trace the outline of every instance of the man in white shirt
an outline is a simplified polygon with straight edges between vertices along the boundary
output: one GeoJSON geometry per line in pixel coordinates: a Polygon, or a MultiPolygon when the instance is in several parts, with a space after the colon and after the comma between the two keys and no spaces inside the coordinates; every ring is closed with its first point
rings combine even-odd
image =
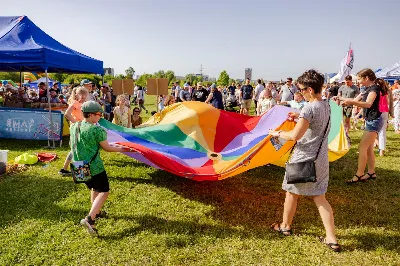
{"type": "Polygon", "coordinates": [[[254,91],[253,100],[254,101],[256,110],[257,110],[257,106],[258,100],[262,91],[264,90],[264,85],[263,87],[261,79],[258,79],[257,82],[258,83],[254,91]]]}
{"type": "Polygon", "coordinates": [[[182,89],[177,82],[174,82],[175,90],[175,101],[177,102],[181,102],[180,95],[180,93],[182,89]]]}
{"type": "Polygon", "coordinates": [[[297,91],[296,85],[295,87],[293,84],[293,79],[289,77],[287,80],[286,84],[282,86],[279,94],[280,98],[280,101],[284,102],[288,102],[294,99],[294,95],[297,91]]]}

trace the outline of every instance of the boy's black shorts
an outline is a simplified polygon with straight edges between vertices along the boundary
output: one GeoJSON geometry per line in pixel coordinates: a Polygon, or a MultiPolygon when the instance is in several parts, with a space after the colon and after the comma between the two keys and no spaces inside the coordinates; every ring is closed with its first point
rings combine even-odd
{"type": "Polygon", "coordinates": [[[92,176],[92,179],[89,181],[85,183],[89,189],[93,189],[95,191],[100,193],[103,192],[109,192],[109,183],[106,171],[104,171],[99,174],[92,176]]]}

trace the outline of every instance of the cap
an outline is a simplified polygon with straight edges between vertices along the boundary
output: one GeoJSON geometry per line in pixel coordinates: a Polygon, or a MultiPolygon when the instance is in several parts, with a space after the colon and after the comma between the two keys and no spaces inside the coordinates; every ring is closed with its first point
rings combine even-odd
{"type": "Polygon", "coordinates": [[[211,86],[211,89],[215,89],[217,87],[215,83],[214,82],[211,86]]]}
{"type": "Polygon", "coordinates": [[[186,87],[190,87],[188,83],[186,83],[182,86],[185,88],[186,87]]]}
{"type": "Polygon", "coordinates": [[[80,83],[81,87],[83,85],[90,84],[93,82],[87,79],[83,79],[80,83]]]}
{"type": "Polygon", "coordinates": [[[101,86],[104,87],[109,88],[109,84],[107,83],[105,83],[101,86]]]}
{"type": "Polygon", "coordinates": [[[87,101],[82,104],[81,109],[83,113],[95,113],[99,112],[103,113],[104,112],[102,108],[99,103],[98,103],[94,101],[87,101]]]}

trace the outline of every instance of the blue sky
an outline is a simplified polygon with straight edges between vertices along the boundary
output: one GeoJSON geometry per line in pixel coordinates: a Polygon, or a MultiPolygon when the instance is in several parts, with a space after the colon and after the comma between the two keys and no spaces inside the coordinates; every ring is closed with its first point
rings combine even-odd
{"type": "Polygon", "coordinates": [[[291,76],[295,78],[307,69],[314,68],[322,72],[337,72],[350,43],[352,42],[355,56],[354,67],[355,71],[365,67],[375,69],[391,65],[400,59],[400,38],[396,31],[399,19],[400,0],[314,0],[242,1],[214,0],[195,1],[191,0],[108,0],[31,1],[20,0],[13,4],[9,1],[2,0],[2,16],[26,15],[37,25],[50,35],[67,46],[94,58],[104,60],[104,67],[113,67],[116,73],[123,73],[127,67],[132,66],[139,74],[171,69],[178,75],[198,72],[202,63],[205,74],[216,77],[225,69],[232,78],[244,78],[244,68],[253,68],[253,79],[279,80],[291,76]]]}

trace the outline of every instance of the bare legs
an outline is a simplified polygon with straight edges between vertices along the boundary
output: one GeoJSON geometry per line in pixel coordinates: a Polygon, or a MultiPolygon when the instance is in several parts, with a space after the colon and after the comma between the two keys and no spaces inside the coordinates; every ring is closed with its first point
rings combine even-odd
{"type": "Polygon", "coordinates": [[[108,197],[109,193],[110,192],[102,192],[100,193],[93,190],[91,190],[91,199],[92,205],[89,215],[92,219],[93,220],[95,220],[96,216],[100,211],[100,210],[104,204],[104,203],[108,197]]]}
{"type": "MultiPolygon", "coordinates": [[[[324,225],[326,233],[326,243],[338,243],[335,235],[335,229],[333,211],[329,203],[326,199],[324,193],[323,195],[313,196],[313,199],[317,207],[324,225]]],[[[283,229],[291,229],[291,227],[295,213],[296,212],[299,195],[288,192],[286,192],[286,196],[284,205],[283,220],[280,226],[283,229]]],[[[274,228],[277,229],[278,225],[274,228]]]]}
{"type": "MultiPolygon", "coordinates": [[[[371,132],[365,131],[360,142],[359,147],[358,167],[356,175],[362,177],[364,176],[364,173],[367,162],[368,162],[368,173],[372,174],[373,173],[375,172],[375,165],[374,144],[375,140],[377,136],[377,132],[371,132]]],[[[353,179],[355,182],[357,178],[353,177],[353,179]]]]}

